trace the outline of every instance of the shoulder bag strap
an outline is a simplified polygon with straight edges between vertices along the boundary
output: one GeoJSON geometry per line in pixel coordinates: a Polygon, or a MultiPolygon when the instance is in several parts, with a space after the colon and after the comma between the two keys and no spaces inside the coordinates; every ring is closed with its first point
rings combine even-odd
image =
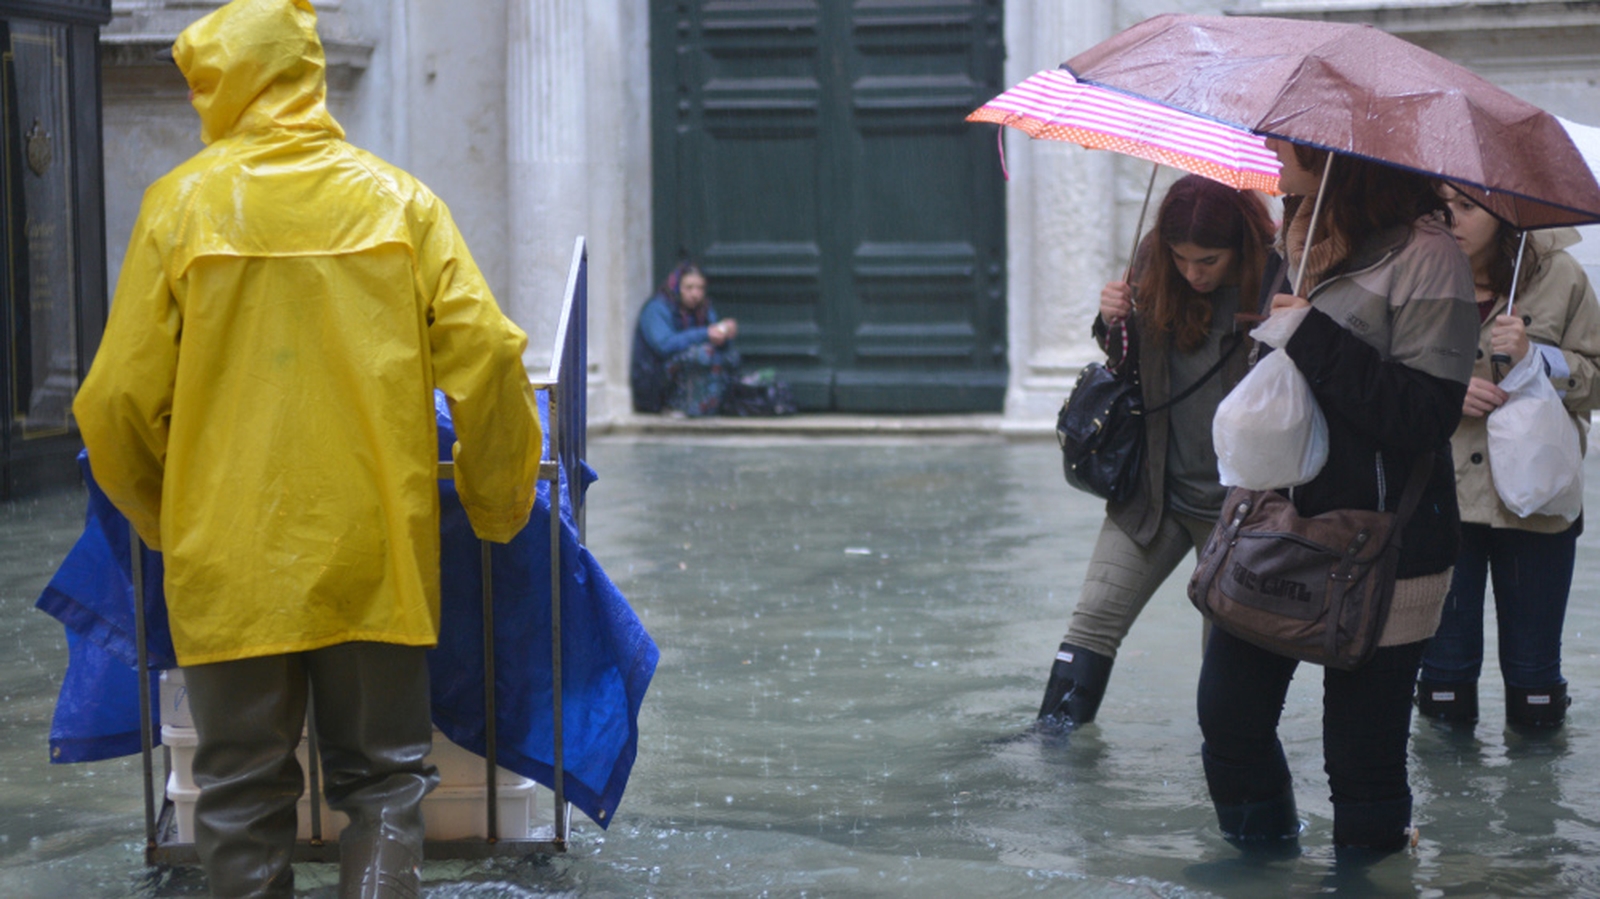
{"type": "Polygon", "coordinates": [[[1145,409],[1145,414],[1149,414],[1169,408],[1191,395],[1218,373],[1232,355],[1244,342],[1243,337],[1236,332],[1225,335],[1224,340],[1232,338],[1232,344],[1202,376],[1178,394],[1164,403],[1145,409]]]}
{"type": "Polygon", "coordinates": [[[1406,487],[1402,494],[1397,511],[1397,534],[1406,524],[1418,505],[1432,466],[1433,452],[1424,452],[1415,461],[1406,487]]]}

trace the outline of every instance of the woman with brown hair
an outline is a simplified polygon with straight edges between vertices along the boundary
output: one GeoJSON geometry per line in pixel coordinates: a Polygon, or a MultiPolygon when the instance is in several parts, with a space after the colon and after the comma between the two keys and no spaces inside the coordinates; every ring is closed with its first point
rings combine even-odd
{"type": "Polygon", "coordinates": [[[1235,315],[1257,312],[1272,233],[1271,218],[1261,198],[1191,174],[1172,184],[1160,207],[1154,229],[1142,240],[1135,271],[1136,287],[1120,281],[1105,284],[1093,332],[1114,368],[1136,372],[1146,410],[1144,467],[1137,490],[1127,501],[1109,503],[1079,599],[1052,668],[1038,718],[1067,728],[1095,719],[1118,648],[1149,599],[1188,553],[1202,547],[1218,516],[1225,489],[1219,484],[1211,421],[1219,401],[1247,370],[1248,340],[1235,315]]]}
{"type": "MultiPolygon", "coordinates": [[[[1327,421],[1329,452],[1322,471],[1290,493],[1298,514],[1307,517],[1338,509],[1394,510],[1414,472],[1426,472],[1420,502],[1403,530],[1391,608],[1373,658],[1356,670],[1323,669],[1323,747],[1332,800],[1334,846],[1389,852],[1405,847],[1413,805],[1406,772],[1412,689],[1425,646],[1436,629],[1458,547],[1458,514],[1449,440],[1460,418],[1478,338],[1470,267],[1449,230],[1449,214],[1431,178],[1364,160],[1269,139],[1283,166],[1279,181],[1287,200],[1280,248],[1292,272],[1303,267],[1299,295],[1278,293],[1272,310],[1311,307],[1283,349],[1305,377],[1327,421]],[[1312,222],[1319,189],[1322,215],[1312,222]]],[[[1197,693],[1203,765],[1221,829],[1234,842],[1293,840],[1300,830],[1290,774],[1277,729],[1288,685],[1300,663],[1213,628],[1207,644],[1197,693]]]]}
{"type": "Polygon", "coordinates": [[[1452,440],[1462,524],[1462,545],[1438,630],[1424,655],[1416,702],[1422,715],[1469,726],[1478,720],[1478,682],[1484,659],[1484,603],[1486,586],[1492,581],[1507,724],[1517,729],[1556,729],[1564,722],[1569,700],[1561,666],[1562,633],[1582,521],[1546,514],[1517,515],[1500,499],[1489,464],[1488,419],[1509,397],[1498,380],[1531,352],[1563,402],[1582,444],[1586,443],[1590,412],[1600,406],[1600,305],[1582,267],[1563,248],[1578,240],[1572,229],[1535,232],[1523,248],[1519,232],[1464,195],[1448,188],[1444,192],[1455,219],[1453,234],[1471,262],[1481,323],[1478,352],[1459,425],[1452,440]],[[1495,365],[1502,352],[1510,364],[1495,365]]]}

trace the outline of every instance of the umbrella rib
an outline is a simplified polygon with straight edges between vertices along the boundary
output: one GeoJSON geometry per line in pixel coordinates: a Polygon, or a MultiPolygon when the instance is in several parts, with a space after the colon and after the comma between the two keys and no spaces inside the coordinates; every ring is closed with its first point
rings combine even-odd
{"type": "Polygon", "coordinates": [[[1064,64],[1060,68],[1069,72],[1080,83],[1093,86],[1099,89],[1178,111],[1196,118],[1214,122],[1243,131],[1255,133],[1255,129],[1247,125],[1210,114],[1176,106],[1158,99],[1096,80],[1079,76],[1064,64]]]}

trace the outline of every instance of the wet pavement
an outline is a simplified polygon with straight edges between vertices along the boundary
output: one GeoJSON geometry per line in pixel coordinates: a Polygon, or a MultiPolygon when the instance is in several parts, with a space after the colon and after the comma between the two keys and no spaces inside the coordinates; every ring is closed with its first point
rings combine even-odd
{"type": "MultiPolygon", "coordinates": [[[[1101,517],[1098,503],[1065,487],[1052,441],[930,434],[856,437],[613,434],[591,440],[590,459],[602,478],[589,492],[588,543],[661,645],[662,660],[642,713],[638,766],[609,831],[579,817],[566,856],[483,863],[429,862],[426,896],[1281,896],[1335,891],[1354,895],[1491,896],[1600,894],[1600,572],[1600,536],[1584,535],[1566,632],[1566,670],[1575,702],[1567,729],[1551,739],[1529,740],[1505,731],[1498,678],[1483,681],[1483,721],[1469,734],[1416,723],[1412,751],[1420,846],[1371,865],[1335,864],[1320,749],[1320,676],[1307,666],[1290,692],[1282,729],[1306,830],[1295,855],[1243,859],[1217,832],[1200,768],[1193,696],[1201,628],[1176,576],[1156,597],[1122,649],[1098,723],[1063,738],[1033,734],[1028,729],[1101,517]]],[[[0,768],[0,897],[203,896],[193,870],[144,870],[138,759],[51,767],[44,742],[66,652],[60,628],[31,604],[81,526],[83,495],[75,491],[0,506],[0,768]]],[[[332,868],[301,866],[301,895],[332,896],[332,868]]],[[[1590,461],[1590,507],[1600,508],[1600,464],[1590,461]]]]}

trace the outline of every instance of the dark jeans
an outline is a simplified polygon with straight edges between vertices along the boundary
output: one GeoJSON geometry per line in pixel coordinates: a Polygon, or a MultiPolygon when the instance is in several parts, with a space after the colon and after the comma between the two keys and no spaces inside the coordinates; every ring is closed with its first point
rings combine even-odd
{"type": "Polygon", "coordinates": [[[1422,678],[1441,683],[1477,682],[1481,672],[1484,652],[1483,626],[1486,580],[1492,575],[1498,631],[1498,649],[1502,676],[1507,686],[1538,689],[1565,683],[1561,670],[1561,637],[1574,567],[1576,541],[1581,527],[1577,524],[1560,533],[1546,534],[1474,524],[1463,524],[1461,547],[1439,629],[1423,659],[1422,678]]]}
{"type": "MultiPolygon", "coordinates": [[[[1425,642],[1379,648],[1369,662],[1355,672],[1324,668],[1323,744],[1335,818],[1335,842],[1352,845],[1373,845],[1362,837],[1369,825],[1387,835],[1403,830],[1409,823],[1411,797],[1407,776],[1407,754],[1413,686],[1425,642]],[[1341,817],[1349,819],[1350,826],[1341,826],[1341,817]]],[[[1291,779],[1277,731],[1285,696],[1299,662],[1257,647],[1214,627],[1207,643],[1198,689],[1198,709],[1208,784],[1213,802],[1223,806],[1268,801],[1290,791],[1291,779]]]]}

